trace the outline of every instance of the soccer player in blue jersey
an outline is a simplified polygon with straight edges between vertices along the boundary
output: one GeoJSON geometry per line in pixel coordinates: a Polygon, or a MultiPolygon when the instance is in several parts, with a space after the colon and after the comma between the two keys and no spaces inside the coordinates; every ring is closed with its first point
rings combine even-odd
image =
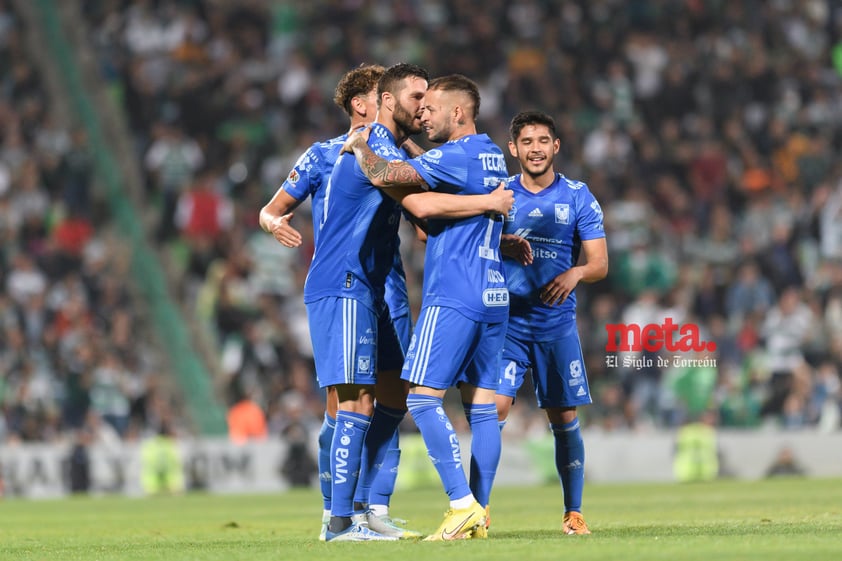
{"type": "Polygon", "coordinates": [[[503,239],[504,262],[511,301],[506,339],[501,364],[497,406],[501,429],[504,424],[526,371],[530,369],[539,406],[545,410],[555,442],[555,460],[563,491],[565,511],[562,527],[565,534],[590,534],[581,512],[584,477],[584,448],[576,407],[592,403],[576,323],[576,286],[581,282],[593,283],[604,278],[608,270],[607,248],[600,205],[583,182],[569,179],[554,170],[553,160],[560,147],[553,118],[544,113],[532,111],[519,113],[511,120],[509,151],[519,161],[521,172],[510,179],[509,187],[514,191],[515,205],[506,218],[503,239]]]}
{"type": "MultiPolygon", "coordinates": [[[[401,376],[412,385],[406,403],[421,433],[451,504],[440,527],[427,540],[451,540],[486,536],[484,523],[494,475],[499,461],[501,443],[495,404],[498,370],[508,312],[508,293],[499,249],[503,216],[490,213],[466,219],[428,219],[422,306],[401,376]],[[470,485],[463,470],[459,442],[442,403],[448,388],[458,385],[472,433],[470,485]]],[[[491,192],[508,176],[503,153],[485,134],[478,134],[475,126],[481,100],[475,83],[461,75],[451,75],[431,80],[424,103],[423,126],[430,141],[444,143],[414,159],[405,162],[377,152],[366,145],[366,133],[352,133],[342,149],[353,151],[363,171],[375,185],[389,192],[414,184],[438,192],[466,195],[491,192]]]]}
{"type": "MultiPolygon", "coordinates": [[[[367,447],[366,461],[369,469],[375,472],[388,442],[406,412],[406,386],[399,376],[404,354],[384,300],[386,275],[393,266],[398,239],[397,230],[402,210],[397,201],[385,196],[369,182],[352,156],[337,159],[326,190],[319,239],[305,286],[304,300],[307,307],[318,380],[321,387],[335,387],[339,402],[331,454],[332,494],[330,519],[326,541],[361,541],[391,539],[396,537],[375,532],[355,516],[355,502],[367,502],[367,497],[356,495],[363,459],[363,444],[367,447]]],[[[427,85],[426,71],[414,65],[399,64],[388,68],[378,83],[378,116],[370,131],[371,150],[391,159],[402,159],[407,156],[398,148],[409,135],[421,131],[421,111],[427,85]]],[[[499,212],[501,197],[481,192],[472,200],[456,195],[439,194],[432,198],[417,187],[406,187],[399,198],[404,208],[420,218],[436,215],[463,217],[491,211],[499,212]]]]}
{"type": "MultiPolygon", "coordinates": [[[[261,209],[259,219],[261,227],[290,249],[302,244],[301,234],[289,224],[295,210],[308,196],[312,198],[312,215],[314,223],[314,244],[318,245],[320,229],[319,222],[324,211],[325,188],[343,143],[347,137],[347,133],[329,140],[314,143],[298,160],[289,175],[267,204],[261,209]]],[[[346,73],[340,80],[335,90],[334,100],[350,117],[350,130],[373,122],[377,113],[377,84],[385,69],[379,65],[362,65],[346,73]]],[[[397,430],[371,490],[370,508],[376,520],[372,520],[372,525],[383,531],[393,527],[393,534],[410,537],[417,534],[394,525],[388,511],[390,499],[395,483],[400,454],[397,430]]],[[[330,515],[331,501],[330,449],[335,427],[338,402],[335,388],[328,387],[325,416],[319,436],[319,473],[324,506],[320,540],[324,540],[330,515]]],[[[408,346],[411,323],[405,277],[399,253],[396,248],[394,264],[386,279],[385,298],[393,323],[399,327],[398,332],[403,348],[408,346]]]]}

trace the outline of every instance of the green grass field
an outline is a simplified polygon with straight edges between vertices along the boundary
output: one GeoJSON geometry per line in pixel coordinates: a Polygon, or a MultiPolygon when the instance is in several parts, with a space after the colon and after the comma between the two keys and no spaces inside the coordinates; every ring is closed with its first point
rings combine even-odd
{"type": "MultiPolygon", "coordinates": [[[[589,536],[560,535],[560,492],[556,486],[496,489],[492,501],[492,526],[489,539],[459,542],[321,543],[316,540],[321,512],[320,497],[316,491],[295,491],[279,495],[243,496],[196,495],[140,499],[110,497],[36,501],[8,500],[0,503],[0,561],[187,560],[251,561],[381,559],[458,561],[567,559],[577,561],[600,560],[791,560],[828,561],[842,558],[842,480],[781,479],[758,482],[727,481],[692,485],[655,484],[586,486],[585,513],[593,534],[589,536]]],[[[447,502],[442,490],[399,492],[393,499],[393,514],[411,519],[413,528],[430,532],[438,525],[447,502]]]]}

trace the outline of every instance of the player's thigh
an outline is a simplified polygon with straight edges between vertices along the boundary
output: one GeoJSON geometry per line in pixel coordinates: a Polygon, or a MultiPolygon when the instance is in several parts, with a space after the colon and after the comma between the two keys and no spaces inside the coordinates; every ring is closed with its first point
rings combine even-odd
{"type": "Polygon", "coordinates": [[[377,353],[377,331],[378,319],[374,312],[356,300],[347,298],[327,297],[307,304],[307,311],[317,377],[320,387],[324,387],[342,384],[374,384],[377,353]]]}
{"type": "Polygon", "coordinates": [[[532,372],[538,404],[541,408],[554,407],[574,407],[591,403],[591,397],[580,344],[577,331],[573,332],[564,337],[551,341],[536,343],[533,357],[532,372]]]}
{"type": "Polygon", "coordinates": [[[417,320],[402,372],[401,377],[413,384],[438,389],[446,389],[456,384],[459,374],[463,372],[473,355],[482,324],[469,319],[454,309],[435,306],[429,306],[422,309],[417,320]]]}
{"type": "Polygon", "coordinates": [[[473,348],[470,352],[472,357],[459,380],[480,388],[497,391],[499,386],[499,375],[501,364],[501,358],[506,337],[506,321],[496,323],[479,323],[477,336],[473,348]]]}
{"type": "Polygon", "coordinates": [[[523,383],[526,372],[531,364],[529,343],[507,334],[504,345],[498,371],[499,372],[497,393],[514,399],[523,383]]]}

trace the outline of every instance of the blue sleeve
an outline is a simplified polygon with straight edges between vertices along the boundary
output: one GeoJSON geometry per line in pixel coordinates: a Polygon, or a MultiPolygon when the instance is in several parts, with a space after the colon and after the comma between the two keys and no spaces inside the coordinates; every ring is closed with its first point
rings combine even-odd
{"type": "Polygon", "coordinates": [[[440,190],[444,185],[451,186],[448,192],[459,192],[463,190],[467,181],[468,165],[468,159],[466,153],[456,145],[449,145],[440,149],[433,149],[416,158],[407,161],[420,174],[431,190],[440,190]]]}
{"type": "Polygon", "coordinates": [[[605,236],[603,221],[603,212],[598,202],[587,187],[583,187],[578,193],[577,202],[579,206],[577,209],[577,229],[580,239],[585,240],[604,238],[605,236]]]}
{"type": "Polygon", "coordinates": [[[281,187],[286,192],[296,200],[301,201],[317,191],[322,183],[323,172],[322,168],[324,160],[321,150],[318,144],[314,144],[300,156],[281,187]]]}

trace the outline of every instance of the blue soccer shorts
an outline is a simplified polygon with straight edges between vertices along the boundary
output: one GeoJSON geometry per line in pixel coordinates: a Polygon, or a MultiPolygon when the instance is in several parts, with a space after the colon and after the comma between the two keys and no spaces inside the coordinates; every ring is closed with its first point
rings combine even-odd
{"type": "Polygon", "coordinates": [[[592,403],[577,329],[571,329],[566,336],[549,341],[535,341],[511,333],[507,334],[501,360],[498,393],[514,398],[523,382],[526,371],[531,368],[533,383],[538,404],[541,408],[556,407],[574,407],[592,403]]]}
{"type": "Polygon", "coordinates": [[[404,359],[404,351],[385,306],[377,313],[355,299],[338,297],[325,297],[306,305],[318,383],[321,388],[343,384],[375,384],[377,370],[400,370],[404,359]]]}
{"type": "Polygon", "coordinates": [[[413,384],[436,389],[447,389],[464,381],[480,388],[497,390],[499,363],[505,336],[506,322],[489,323],[473,321],[454,309],[437,306],[423,307],[417,320],[403,367],[401,378],[413,384]]]}

